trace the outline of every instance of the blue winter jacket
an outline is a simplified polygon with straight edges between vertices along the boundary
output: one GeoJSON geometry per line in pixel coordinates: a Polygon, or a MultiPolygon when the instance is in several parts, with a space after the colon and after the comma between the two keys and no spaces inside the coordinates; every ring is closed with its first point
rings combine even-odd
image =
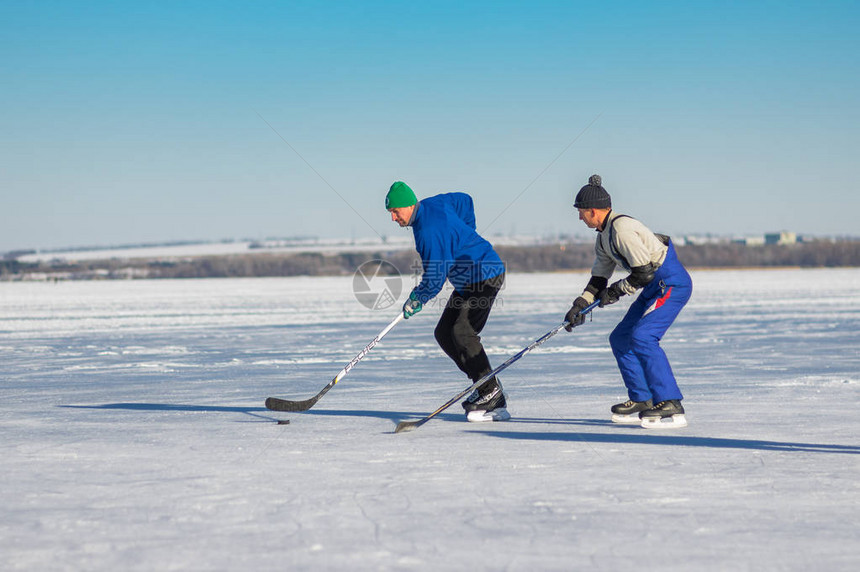
{"type": "Polygon", "coordinates": [[[473,202],[471,197],[465,193],[455,192],[438,195],[421,200],[418,204],[411,223],[415,240],[415,246],[422,260],[423,272],[422,281],[412,290],[420,302],[425,303],[440,293],[447,277],[455,289],[462,293],[466,286],[498,276],[505,272],[504,264],[489,242],[477,234],[473,202]]]}

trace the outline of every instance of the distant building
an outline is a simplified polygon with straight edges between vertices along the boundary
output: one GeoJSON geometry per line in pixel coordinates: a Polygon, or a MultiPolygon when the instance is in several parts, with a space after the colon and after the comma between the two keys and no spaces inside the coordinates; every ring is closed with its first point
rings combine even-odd
{"type": "Polygon", "coordinates": [[[748,246],[761,246],[765,244],[765,236],[755,236],[753,237],[744,237],[732,239],[732,243],[748,246]]]}
{"type": "Polygon", "coordinates": [[[781,245],[797,243],[797,236],[795,233],[782,231],[778,233],[769,233],[765,234],[764,239],[765,244],[770,245],[777,244],[781,245]]]}
{"type": "Polygon", "coordinates": [[[677,238],[673,237],[673,241],[680,245],[695,245],[718,244],[726,241],[723,237],[708,235],[703,236],[693,235],[685,235],[677,238]]]}

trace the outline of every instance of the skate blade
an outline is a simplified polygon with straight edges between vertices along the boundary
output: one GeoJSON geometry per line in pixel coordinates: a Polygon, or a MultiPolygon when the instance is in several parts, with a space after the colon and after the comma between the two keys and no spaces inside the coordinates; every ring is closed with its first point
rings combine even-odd
{"type": "Polygon", "coordinates": [[[641,427],[648,429],[669,429],[687,427],[687,421],[684,414],[676,414],[670,417],[660,418],[643,418],[641,421],[641,427]]]}
{"type": "Polygon", "coordinates": [[[638,412],[633,414],[613,414],[610,420],[614,423],[623,424],[631,424],[640,425],[642,421],[639,417],[638,412]]]}
{"type": "Polygon", "coordinates": [[[500,408],[490,411],[478,410],[467,412],[467,421],[472,422],[482,422],[505,421],[510,419],[510,415],[505,408],[500,408]]]}

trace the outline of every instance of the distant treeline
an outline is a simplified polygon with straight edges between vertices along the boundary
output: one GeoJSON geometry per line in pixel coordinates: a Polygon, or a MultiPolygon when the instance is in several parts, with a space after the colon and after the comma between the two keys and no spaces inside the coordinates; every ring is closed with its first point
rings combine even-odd
{"type": "MultiPolygon", "coordinates": [[[[0,280],[174,278],[314,276],[352,275],[362,263],[377,259],[388,261],[403,274],[420,273],[420,262],[415,250],[352,253],[251,253],[238,255],[206,256],[164,260],[117,259],[70,263],[58,261],[28,264],[13,260],[0,261],[0,280]]],[[[860,267],[860,241],[816,241],[805,243],[782,245],[748,246],[739,244],[682,245],[677,247],[679,257],[688,268],[755,267],[860,267]]],[[[580,243],[535,246],[501,246],[496,248],[510,272],[590,270],[594,254],[593,245],[580,243]]]]}
{"type": "MultiPolygon", "coordinates": [[[[797,244],[750,246],[732,243],[723,243],[677,246],[678,258],[689,268],[710,268],[733,267],[741,268],[770,267],[860,267],[860,242],[839,242],[817,241],[797,244]]],[[[500,247],[496,249],[511,271],[527,272],[590,269],[594,259],[594,244],[578,244],[520,247],[500,247]]]]}

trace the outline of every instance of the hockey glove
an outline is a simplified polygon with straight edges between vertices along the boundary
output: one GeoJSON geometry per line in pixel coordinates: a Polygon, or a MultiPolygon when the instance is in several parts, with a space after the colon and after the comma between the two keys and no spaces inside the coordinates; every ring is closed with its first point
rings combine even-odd
{"type": "Polygon", "coordinates": [[[569,323],[565,327],[566,331],[570,332],[573,328],[582,324],[585,320],[585,315],[580,312],[589,305],[586,299],[581,296],[575,299],[570,309],[565,316],[565,321],[569,323]]]}
{"type": "Polygon", "coordinates": [[[626,293],[619,287],[619,282],[616,282],[599,292],[597,296],[600,300],[599,307],[603,308],[618,301],[626,293]]]}
{"type": "Polygon", "coordinates": [[[403,307],[403,313],[404,319],[408,319],[415,314],[421,311],[423,305],[417,298],[416,294],[413,291],[410,296],[405,303],[403,307]]]}

